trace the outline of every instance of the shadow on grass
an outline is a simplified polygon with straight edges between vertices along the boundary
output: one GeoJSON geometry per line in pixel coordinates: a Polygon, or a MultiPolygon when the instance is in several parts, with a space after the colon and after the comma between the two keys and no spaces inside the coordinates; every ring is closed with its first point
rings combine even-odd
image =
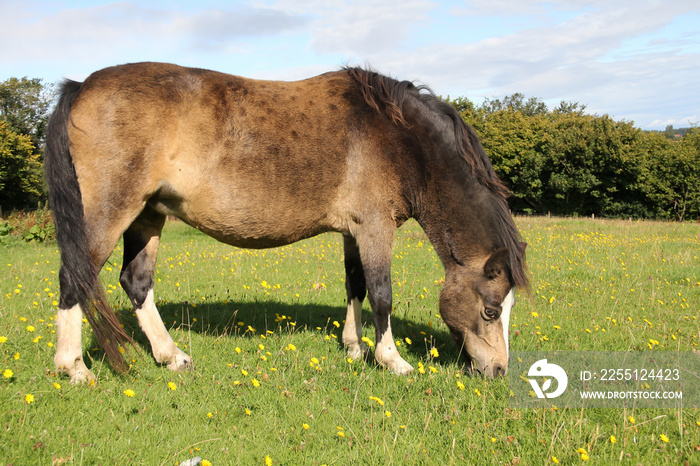
{"type": "MultiPolygon", "coordinates": [[[[278,334],[282,332],[314,332],[325,335],[332,333],[337,334],[338,351],[343,351],[342,336],[342,328],[346,315],[346,307],[309,303],[288,304],[284,302],[268,300],[264,301],[216,302],[192,304],[186,301],[179,303],[162,303],[158,305],[161,317],[167,328],[198,333],[202,335],[219,337],[233,336],[237,338],[259,338],[259,334],[265,334],[268,330],[278,334]],[[338,322],[340,327],[335,327],[334,322],[338,322]]],[[[428,325],[404,318],[395,313],[391,317],[392,328],[395,339],[403,340],[407,337],[413,341],[411,345],[402,344],[398,351],[405,356],[411,355],[417,359],[424,359],[431,347],[437,347],[440,353],[440,358],[436,363],[454,363],[461,366],[466,362],[447,331],[436,329],[428,325]]],[[[117,312],[120,321],[145,353],[150,354],[150,344],[138,325],[136,318],[132,310],[122,309],[117,312]]],[[[366,335],[375,340],[372,314],[366,302],[362,314],[362,320],[366,335]]],[[[93,349],[86,362],[90,359],[100,360],[105,356],[93,337],[90,345],[93,349]]]]}

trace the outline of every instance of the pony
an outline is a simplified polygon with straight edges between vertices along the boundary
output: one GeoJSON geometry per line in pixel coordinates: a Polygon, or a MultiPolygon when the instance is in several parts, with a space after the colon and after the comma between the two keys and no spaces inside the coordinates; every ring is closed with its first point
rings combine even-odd
{"type": "Polygon", "coordinates": [[[191,358],[176,346],[163,323],[154,300],[154,272],[161,233],[167,216],[173,216],[224,243],[243,248],[271,248],[327,232],[342,233],[348,310],[341,338],[350,357],[358,358],[370,352],[362,341],[361,305],[366,296],[371,306],[376,336],[375,361],[393,373],[406,374],[413,370],[396,349],[391,327],[392,296],[390,272],[394,231],[410,218],[417,219],[445,267],[445,278],[439,301],[439,310],[455,341],[473,368],[489,377],[505,374],[508,363],[508,325],[516,288],[528,288],[525,248],[507,205],[507,190],[499,179],[475,133],[452,106],[440,100],[428,87],[387,77],[371,70],[351,66],[297,82],[255,80],[212,71],[159,63],[136,63],[107,68],[94,73],[81,83],[65,79],[47,129],[45,168],[61,259],[55,367],[75,384],[95,380],[83,359],[81,327],[85,316],[114,371],[123,372],[127,367],[119,346],[134,344],[109,305],[97,275],[123,236],[124,252],[120,283],[133,305],[139,325],[148,338],[155,361],[175,371],[191,367],[191,358]]]}

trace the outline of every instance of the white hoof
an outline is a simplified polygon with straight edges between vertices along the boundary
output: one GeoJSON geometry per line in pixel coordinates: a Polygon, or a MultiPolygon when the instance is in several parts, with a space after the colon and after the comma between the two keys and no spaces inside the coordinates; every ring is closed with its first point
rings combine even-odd
{"type": "Polygon", "coordinates": [[[79,385],[87,383],[90,383],[96,379],[95,375],[86,367],[81,357],[77,357],[72,363],[62,364],[56,363],[56,372],[65,374],[70,377],[70,383],[73,385],[79,385]]]}
{"type": "Polygon", "coordinates": [[[347,355],[354,360],[360,360],[366,358],[370,353],[369,347],[363,343],[358,343],[360,344],[350,345],[346,347],[347,355]]]}
{"type": "Polygon", "coordinates": [[[185,353],[178,348],[177,347],[175,353],[161,363],[167,363],[168,369],[175,372],[180,371],[187,370],[191,369],[192,365],[192,361],[189,355],[185,353]]]}
{"type": "Polygon", "coordinates": [[[389,361],[380,362],[386,369],[395,374],[399,375],[403,375],[411,373],[415,369],[409,363],[399,356],[389,361]]]}

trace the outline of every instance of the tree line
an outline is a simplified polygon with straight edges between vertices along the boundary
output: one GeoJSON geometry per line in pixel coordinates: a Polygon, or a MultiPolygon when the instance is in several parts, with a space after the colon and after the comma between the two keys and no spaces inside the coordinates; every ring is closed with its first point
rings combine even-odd
{"type": "MultiPolygon", "coordinates": [[[[632,122],[614,120],[606,115],[585,114],[585,106],[575,102],[562,102],[553,110],[536,98],[527,99],[520,93],[500,99],[487,99],[478,106],[465,97],[446,100],[457,108],[465,122],[475,128],[498,174],[511,191],[511,209],[516,213],[684,220],[700,220],[700,128],[691,128],[679,138],[668,139],[664,132],[649,132],[635,128],[632,122]]],[[[0,84],[0,212],[34,208],[48,200],[43,179],[43,149],[46,124],[54,98],[52,86],[43,84],[40,79],[11,78],[0,84]]]]}
{"type": "Polygon", "coordinates": [[[564,102],[552,110],[536,98],[527,99],[520,93],[501,99],[488,99],[479,106],[462,97],[450,101],[459,111],[465,121],[475,128],[498,174],[511,190],[511,209],[515,212],[569,216],[590,216],[681,220],[700,219],[700,128],[691,128],[678,140],[669,140],[663,132],[650,132],[635,128],[633,122],[614,120],[607,115],[585,114],[585,106],[578,103],[564,102]]]}

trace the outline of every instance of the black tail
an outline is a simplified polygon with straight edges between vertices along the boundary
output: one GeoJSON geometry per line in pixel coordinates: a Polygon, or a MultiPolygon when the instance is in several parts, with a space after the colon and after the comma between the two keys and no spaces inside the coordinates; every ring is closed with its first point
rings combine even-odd
{"type": "Polygon", "coordinates": [[[47,128],[45,158],[44,162],[46,179],[54,215],[57,242],[61,253],[62,264],[59,275],[60,287],[60,309],[67,309],[79,304],[92,328],[96,338],[114,369],[122,373],[127,369],[127,365],[119,349],[120,345],[128,344],[134,345],[133,340],[126,334],[108,303],[98,276],[99,271],[93,264],[90,252],[81,193],[76,173],[69,150],[70,144],[67,127],[69,123],[71,106],[80,93],[82,84],[67,79],[61,86],[61,96],[56,108],[49,120],[47,128]]]}

